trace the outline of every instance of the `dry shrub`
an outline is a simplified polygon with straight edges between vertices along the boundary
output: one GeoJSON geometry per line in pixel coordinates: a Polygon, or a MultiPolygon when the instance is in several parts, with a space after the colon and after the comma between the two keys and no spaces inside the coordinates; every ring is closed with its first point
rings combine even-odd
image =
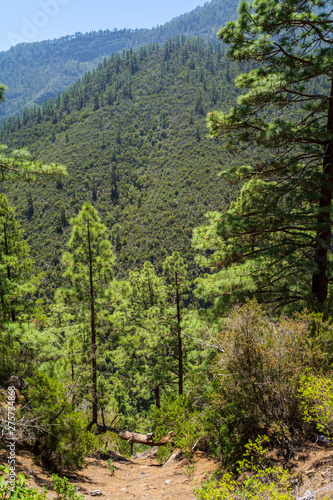
{"type": "Polygon", "coordinates": [[[221,412],[224,431],[230,435],[222,438],[222,446],[230,449],[221,450],[225,452],[231,451],[243,443],[265,432],[278,443],[283,443],[286,455],[292,451],[288,445],[290,436],[302,427],[302,418],[297,391],[306,366],[311,366],[314,353],[308,342],[308,322],[306,317],[296,319],[284,317],[273,319],[264,313],[261,307],[255,301],[249,301],[241,308],[233,312],[227,321],[219,342],[223,345],[225,352],[218,357],[215,367],[219,377],[219,388],[216,392],[220,395],[215,402],[221,412]]]}

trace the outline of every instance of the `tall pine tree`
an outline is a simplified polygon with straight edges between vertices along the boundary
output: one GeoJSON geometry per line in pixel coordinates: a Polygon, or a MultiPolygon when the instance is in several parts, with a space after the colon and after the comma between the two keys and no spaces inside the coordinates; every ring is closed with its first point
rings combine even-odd
{"type": "Polygon", "coordinates": [[[67,290],[68,302],[74,306],[81,322],[86,323],[90,331],[91,339],[92,385],[92,423],[97,423],[98,402],[97,397],[97,343],[99,331],[103,322],[103,315],[106,305],[110,284],[113,278],[114,257],[106,226],[102,223],[98,213],[91,204],[84,204],[78,216],[72,219],[72,231],[68,245],[69,251],[64,254],[63,261],[66,268],[64,275],[71,282],[71,288],[67,290]]]}
{"type": "Polygon", "coordinates": [[[18,222],[15,218],[14,210],[9,204],[7,198],[2,194],[0,194],[0,303],[1,317],[2,321],[14,321],[22,319],[22,315],[27,315],[29,308],[33,306],[31,295],[35,288],[33,274],[33,261],[30,256],[30,249],[23,236],[23,232],[18,222]]]}
{"type": "Polygon", "coordinates": [[[311,293],[316,303],[322,304],[327,296],[332,267],[329,261],[331,241],[333,174],[333,71],[332,0],[255,0],[239,4],[239,20],[227,24],[219,33],[219,37],[230,45],[229,56],[236,60],[254,63],[256,68],[237,77],[236,84],[248,90],[238,98],[238,103],[228,114],[215,112],[209,114],[208,122],[212,136],[223,135],[229,139],[228,146],[235,151],[252,143],[258,146],[263,158],[261,162],[229,169],[224,175],[233,183],[244,183],[239,197],[225,214],[210,213],[211,226],[196,231],[194,243],[197,248],[213,251],[213,256],[202,262],[220,270],[215,277],[209,276],[201,284],[204,295],[210,287],[210,298],[220,296],[220,304],[233,298],[255,295],[263,302],[281,305],[298,301],[311,293]]]}

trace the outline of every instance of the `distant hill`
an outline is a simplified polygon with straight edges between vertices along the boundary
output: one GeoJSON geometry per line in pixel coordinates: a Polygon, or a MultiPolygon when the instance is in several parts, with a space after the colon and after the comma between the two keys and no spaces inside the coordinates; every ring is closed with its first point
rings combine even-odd
{"type": "Polygon", "coordinates": [[[117,256],[118,270],[121,275],[149,260],[158,268],[167,255],[177,249],[188,260],[194,276],[197,272],[191,247],[192,228],[204,222],[207,210],[224,210],[235,196],[235,190],[217,177],[219,171],[236,161],[259,161],[255,150],[239,151],[236,143],[234,152],[225,151],[220,139],[208,139],[205,121],[206,113],[212,109],[226,109],[235,102],[239,91],[234,84],[234,77],[246,66],[227,60],[219,43],[214,46],[200,38],[192,39],[178,36],[166,42],[162,48],[157,44],[111,56],[58,97],[24,111],[23,118],[17,117],[7,120],[0,131],[0,141],[14,148],[25,145],[36,157],[47,161],[57,161],[67,165],[70,175],[56,185],[34,186],[3,184],[11,203],[17,208],[39,269],[45,272],[44,287],[48,289],[60,284],[61,274],[59,266],[60,258],[69,236],[69,219],[80,210],[83,202],[93,202],[109,229],[117,256]]]}
{"type": "Polygon", "coordinates": [[[0,107],[0,121],[12,115],[23,112],[24,107],[34,104],[41,104],[45,100],[68,88],[88,70],[95,68],[105,57],[131,47],[136,48],[142,45],[165,42],[169,38],[177,35],[196,36],[201,36],[212,41],[216,40],[216,31],[229,20],[236,18],[238,0],[213,0],[187,14],[182,15],[163,25],[152,29],[129,29],[93,32],[85,34],[78,33],[58,39],[34,43],[20,44],[5,52],[0,52],[0,67],[1,83],[7,85],[9,89],[6,93],[6,103],[0,107]]]}

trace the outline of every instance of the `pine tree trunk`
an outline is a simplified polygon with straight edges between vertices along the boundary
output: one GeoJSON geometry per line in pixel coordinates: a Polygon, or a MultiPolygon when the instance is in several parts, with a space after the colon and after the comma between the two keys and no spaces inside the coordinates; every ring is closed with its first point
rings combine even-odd
{"type": "Polygon", "coordinates": [[[155,396],[156,406],[159,410],[160,408],[160,386],[158,385],[155,389],[155,396]]]}
{"type": "MultiPolygon", "coordinates": [[[[6,255],[9,255],[9,251],[8,247],[7,236],[6,224],[4,224],[4,233],[5,251],[6,255]]],[[[16,320],[16,316],[15,311],[14,309],[11,309],[11,317],[13,322],[17,321],[16,320]]],[[[11,271],[9,266],[7,266],[7,277],[10,282],[11,280],[11,271]]]]}
{"type": "MultiPolygon", "coordinates": [[[[331,243],[331,227],[332,223],[330,210],[331,210],[333,187],[333,139],[331,139],[325,147],[323,163],[323,172],[326,177],[321,187],[321,198],[319,204],[319,212],[317,220],[318,224],[318,229],[316,238],[317,242],[315,250],[314,259],[317,269],[314,273],[312,279],[312,293],[319,303],[324,302],[327,297],[328,289],[327,262],[328,249],[331,243]]],[[[333,135],[333,77],[332,79],[331,94],[330,93],[327,129],[333,135]]]]}
{"type": "Polygon", "coordinates": [[[87,221],[88,237],[89,263],[90,294],[91,318],[91,328],[92,350],[92,423],[97,424],[97,377],[96,354],[96,341],[95,318],[95,306],[94,297],[93,276],[92,263],[91,242],[89,220],[87,221]]]}

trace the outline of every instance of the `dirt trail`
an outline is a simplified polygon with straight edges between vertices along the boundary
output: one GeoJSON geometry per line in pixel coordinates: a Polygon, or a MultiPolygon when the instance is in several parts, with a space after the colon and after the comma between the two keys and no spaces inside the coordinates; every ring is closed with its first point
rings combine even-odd
{"type": "MultiPolygon", "coordinates": [[[[71,484],[75,484],[86,499],[99,498],[107,500],[117,499],[122,500],[195,500],[193,489],[201,483],[208,475],[212,471],[218,467],[218,462],[201,452],[197,452],[194,459],[195,469],[193,478],[187,477],[186,470],[187,462],[176,452],[171,460],[162,466],[158,464],[155,457],[141,458],[134,458],[130,461],[122,460],[120,456],[113,462],[115,466],[115,474],[111,476],[105,460],[91,457],[87,459],[89,465],[80,471],[64,473],[71,484]]],[[[312,444],[303,449],[295,459],[287,464],[281,464],[287,467],[301,479],[297,497],[296,490],[294,498],[301,498],[305,493],[310,491],[313,495],[308,498],[319,500],[324,498],[333,499],[333,450],[331,446],[323,448],[317,445],[312,444]]],[[[35,464],[30,454],[26,451],[18,451],[17,456],[16,472],[24,471],[30,475],[30,485],[39,489],[45,486],[49,491],[47,498],[51,500],[56,498],[56,494],[52,490],[51,473],[43,467],[35,464]]],[[[5,462],[4,452],[0,452],[0,464],[5,462]]]]}
{"type": "MultiPolygon", "coordinates": [[[[70,483],[75,484],[79,487],[79,492],[83,494],[85,499],[98,498],[109,500],[118,499],[129,500],[133,499],[138,500],[142,499],[149,500],[195,500],[193,490],[196,485],[200,485],[201,481],[206,478],[208,473],[217,468],[219,463],[199,452],[196,456],[194,461],[196,469],[192,478],[189,479],[185,473],[186,461],[178,456],[174,456],[169,463],[162,466],[153,458],[139,459],[133,459],[129,461],[114,461],[115,473],[112,477],[106,465],[106,460],[94,458],[87,458],[88,466],[82,470],[74,473],[65,473],[70,483]],[[104,495],[93,494],[99,492],[104,495]]],[[[48,490],[52,488],[50,481],[51,474],[43,468],[35,464],[28,452],[22,451],[17,454],[16,472],[23,471],[30,476],[30,485],[39,489],[45,486],[48,490]]],[[[55,492],[51,491],[47,494],[48,499],[56,498],[55,492]]]]}

